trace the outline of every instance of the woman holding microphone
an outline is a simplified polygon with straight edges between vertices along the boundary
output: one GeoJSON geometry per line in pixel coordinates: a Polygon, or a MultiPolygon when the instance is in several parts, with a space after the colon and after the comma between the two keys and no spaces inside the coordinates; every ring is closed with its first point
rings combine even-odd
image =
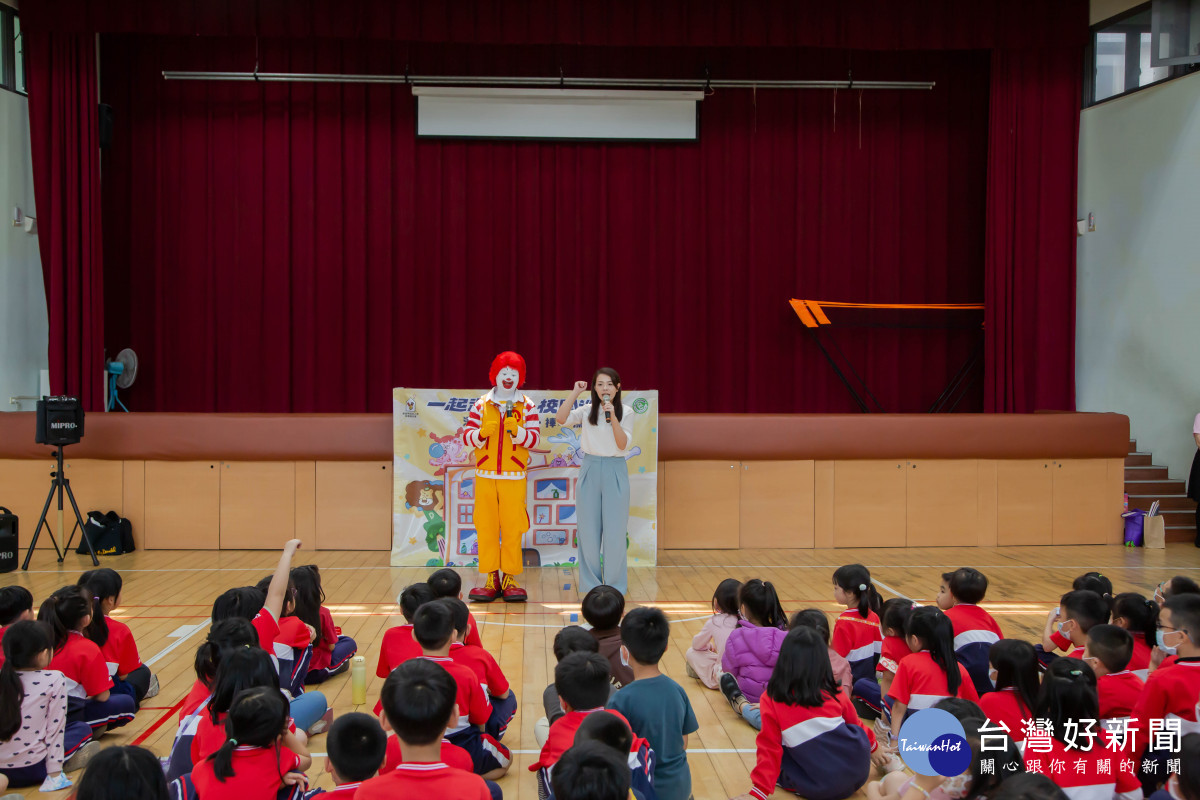
{"type": "Polygon", "coordinates": [[[611,585],[625,595],[627,588],[626,543],[630,496],[628,473],[625,458],[632,437],[633,413],[631,408],[622,404],[620,377],[612,368],[602,367],[595,372],[591,387],[591,403],[574,409],[578,397],[589,388],[585,381],[577,381],[568,400],[557,410],[556,421],[560,426],[582,426],[580,440],[583,462],[578,481],[576,507],[580,561],[578,588],[581,596],[600,584],[611,585]]]}

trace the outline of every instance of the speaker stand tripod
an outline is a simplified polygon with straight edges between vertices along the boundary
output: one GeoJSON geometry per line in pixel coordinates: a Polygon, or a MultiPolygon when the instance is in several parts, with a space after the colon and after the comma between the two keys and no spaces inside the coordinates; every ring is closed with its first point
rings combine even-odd
{"type": "Polygon", "coordinates": [[[63,446],[56,446],[57,469],[51,472],[52,483],[44,507],[35,530],[21,569],[27,571],[42,527],[45,527],[58,555],[58,563],[64,563],[64,549],[68,552],[77,527],[90,554],[93,566],[99,566],[99,562],[91,542],[86,533],[83,520],[70,485],[70,481],[65,477],[63,461],[63,446]],[[50,525],[47,521],[47,514],[57,493],[57,513],[59,535],[62,535],[64,504],[63,506],[64,492],[69,500],[75,516],[75,523],[62,551],[60,550],[50,525]]]}

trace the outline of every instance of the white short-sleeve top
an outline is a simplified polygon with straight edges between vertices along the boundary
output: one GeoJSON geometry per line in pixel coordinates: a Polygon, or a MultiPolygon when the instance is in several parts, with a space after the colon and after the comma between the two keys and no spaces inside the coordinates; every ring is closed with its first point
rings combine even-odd
{"type": "Polygon", "coordinates": [[[597,425],[591,425],[589,421],[592,403],[572,409],[562,427],[581,425],[581,449],[585,454],[600,457],[612,457],[623,456],[632,443],[632,433],[634,412],[630,406],[623,404],[620,424],[626,436],[626,445],[624,449],[618,448],[615,439],[611,424],[604,421],[602,408],[597,414],[597,425]]]}

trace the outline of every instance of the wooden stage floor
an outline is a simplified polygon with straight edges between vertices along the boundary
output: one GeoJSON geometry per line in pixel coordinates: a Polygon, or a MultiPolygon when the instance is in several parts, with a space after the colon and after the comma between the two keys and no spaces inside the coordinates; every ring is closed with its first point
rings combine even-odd
{"type": "MultiPolygon", "coordinates": [[[[630,569],[629,606],[657,605],[674,621],[671,645],[664,660],[665,672],[686,687],[701,727],[689,750],[695,800],[720,800],[749,790],[748,774],[754,762],[754,731],[736,717],[720,694],[685,676],[683,654],[710,611],[710,597],[718,582],[726,577],[766,579],[776,584],[787,612],[817,606],[832,616],[842,610],[831,601],[831,574],[842,563],[866,563],[884,597],[904,596],[920,602],[933,602],[942,572],[964,565],[981,569],[991,582],[985,607],[998,619],[1007,636],[1038,640],[1046,614],[1078,574],[1095,569],[1112,578],[1117,591],[1152,593],[1158,582],[1177,573],[1200,578],[1200,549],[1174,542],[1164,550],[1132,550],[1117,546],[799,550],[662,551],[659,566],[630,569]]],[[[106,744],[139,743],[165,755],[176,730],[175,708],[192,685],[194,649],[203,639],[213,598],[226,588],[254,583],[273,569],[278,553],[266,551],[143,551],[102,562],[120,571],[124,579],[123,604],[113,615],[130,624],[143,658],[159,676],[162,691],[144,706],[132,724],[101,739],[106,744]]],[[[484,644],[496,657],[521,699],[519,712],[504,741],[514,752],[514,765],[501,783],[507,800],[535,800],[536,784],[527,766],[537,758],[532,726],[542,714],[541,693],[553,676],[552,637],[579,609],[573,571],[544,567],[525,572],[531,600],[526,606],[474,606],[484,644]]],[[[391,568],[387,552],[300,551],[295,562],[319,564],[329,607],[343,632],[355,638],[368,663],[368,704],[360,710],[352,705],[348,673],[321,686],[336,714],[371,709],[383,681],[373,675],[383,630],[402,621],[394,601],[401,588],[428,575],[429,568],[391,568]]],[[[85,557],[69,554],[64,565],[39,550],[28,571],[0,575],[0,585],[20,584],[32,589],[36,605],[52,590],[75,580],[88,565],[85,557]]],[[[332,786],[319,755],[308,775],[315,786],[332,786]]],[[[40,794],[35,787],[24,791],[28,797],[58,798],[68,793],[40,794]]],[[[324,736],[313,737],[312,752],[324,753],[324,736]]],[[[465,584],[470,585],[472,574],[464,570],[465,584]]]]}

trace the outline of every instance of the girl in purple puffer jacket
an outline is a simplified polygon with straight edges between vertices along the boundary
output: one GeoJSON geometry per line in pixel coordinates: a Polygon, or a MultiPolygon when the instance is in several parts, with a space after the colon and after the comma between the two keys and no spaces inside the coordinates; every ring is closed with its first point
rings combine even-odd
{"type": "Polygon", "coordinates": [[[753,578],[741,586],[738,595],[741,619],[737,627],[729,634],[722,657],[722,666],[725,671],[719,681],[720,687],[735,711],[756,729],[761,729],[761,717],[757,703],[773,672],[786,631],[786,617],[772,583],[753,578]]]}

